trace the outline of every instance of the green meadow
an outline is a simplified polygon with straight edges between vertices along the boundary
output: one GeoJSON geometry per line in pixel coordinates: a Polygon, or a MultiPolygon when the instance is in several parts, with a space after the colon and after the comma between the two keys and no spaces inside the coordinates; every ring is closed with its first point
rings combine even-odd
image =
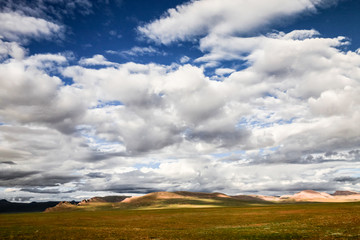
{"type": "Polygon", "coordinates": [[[182,208],[178,206],[165,209],[105,209],[80,210],[61,212],[14,214],[0,214],[0,239],[117,239],[245,239],[360,239],[360,203],[299,203],[295,204],[270,204],[266,205],[252,204],[234,207],[230,206],[222,207],[182,208]]]}

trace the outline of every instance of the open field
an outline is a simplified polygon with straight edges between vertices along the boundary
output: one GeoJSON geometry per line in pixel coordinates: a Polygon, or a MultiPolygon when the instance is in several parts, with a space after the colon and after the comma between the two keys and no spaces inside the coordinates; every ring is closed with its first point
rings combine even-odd
{"type": "Polygon", "coordinates": [[[144,210],[124,209],[110,210],[58,212],[17,214],[0,214],[0,239],[360,239],[360,203],[299,203],[295,204],[246,205],[235,207],[194,208],[187,208],[144,210]]]}

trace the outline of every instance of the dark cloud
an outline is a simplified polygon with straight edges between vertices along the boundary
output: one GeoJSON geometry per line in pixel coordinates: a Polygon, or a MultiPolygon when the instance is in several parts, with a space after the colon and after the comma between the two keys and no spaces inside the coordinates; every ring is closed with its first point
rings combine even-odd
{"type": "Polygon", "coordinates": [[[327,157],[336,156],[339,154],[336,152],[326,152],[325,155],[327,157]]]}
{"type": "Polygon", "coordinates": [[[74,190],[70,191],[66,191],[64,192],[54,189],[44,189],[33,187],[35,188],[24,188],[20,189],[21,191],[33,193],[48,194],[53,194],[66,193],[70,193],[74,192],[74,190]]]}
{"type": "Polygon", "coordinates": [[[99,172],[92,172],[85,175],[88,177],[91,178],[106,178],[106,174],[99,172]]]}
{"type": "Polygon", "coordinates": [[[62,175],[64,176],[58,175],[45,175],[38,178],[32,179],[31,183],[26,185],[29,186],[58,186],[69,182],[73,182],[78,180],[82,177],[76,176],[72,176],[62,175]]]}
{"type": "Polygon", "coordinates": [[[351,150],[350,152],[349,150],[349,155],[359,156],[360,154],[360,150],[351,150]]]}
{"type": "Polygon", "coordinates": [[[151,127],[145,126],[136,131],[136,135],[126,136],[125,142],[127,153],[131,156],[136,156],[143,153],[146,153],[157,150],[179,143],[183,140],[180,134],[181,130],[175,127],[171,126],[153,126],[151,127]]]}
{"type": "Polygon", "coordinates": [[[5,172],[0,174],[0,186],[20,186],[49,187],[58,186],[69,182],[73,182],[81,178],[78,176],[56,175],[38,174],[41,173],[36,171],[30,172],[19,171],[15,172],[5,172]]]}
{"type": "Polygon", "coordinates": [[[109,159],[116,157],[126,157],[124,156],[131,157],[127,154],[129,153],[120,152],[116,153],[112,153],[100,152],[92,151],[88,156],[84,158],[84,161],[89,162],[94,162],[101,161],[109,159]]]}
{"type": "MultiPolygon", "coordinates": [[[[116,193],[132,193],[141,194],[145,194],[149,193],[154,192],[164,191],[164,189],[153,188],[149,187],[149,188],[138,186],[119,185],[109,188],[103,190],[108,191],[110,191],[116,193]]],[[[101,191],[103,191],[102,189],[101,191]]]]}
{"type": "Polygon", "coordinates": [[[203,142],[212,143],[217,145],[221,147],[230,147],[244,143],[249,136],[250,136],[250,132],[246,130],[239,129],[219,130],[198,130],[194,129],[196,130],[190,130],[188,131],[186,136],[189,141],[203,142]]]}
{"type": "Polygon", "coordinates": [[[353,184],[360,183],[360,177],[354,177],[346,176],[342,176],[344,177],[340,177],[334,178],[334,181],[344,183],[351,183],[353,184]]]}
{"type": "Polygon", "coordinates": [[[261,191],[283,192],[293,193],[298,192],[305,190],[312,190],[322,192],[330,192],[336,190],[336,186],[331,182],[324,183],[312,182],[297,182],[299,183],[288,185],[282,185],[270,187],[266,187],[260,190],[261,191]]]}
{"type": "Polygon", "coordinates": [[[358,150],[354,150],[347,152],[322,151],[322,149],[299,149],[295,149],[285,146],[275,151],[269,151],[265,154],[260,154],[252,157],[251,164],[281,164],[285,163],[290,164],[317,164],[329,162],[354,162],[359,161],[360,157],[358,150]]]}
{"type": "Polygon", "coordinates": [[[10,180],[14,180],[23,178],[38,174],[39,173],[41,172],[37,171],[18,171],[10,170],[6,171],[4,170],[0,170],[0,180],[4,180],[6,181],[10,180]]]}
{"type": "Polygon", "coordinates": [[[12,161],[1,161],[0,164],[14,165],[16,165],[16,163],[12,161]]]}

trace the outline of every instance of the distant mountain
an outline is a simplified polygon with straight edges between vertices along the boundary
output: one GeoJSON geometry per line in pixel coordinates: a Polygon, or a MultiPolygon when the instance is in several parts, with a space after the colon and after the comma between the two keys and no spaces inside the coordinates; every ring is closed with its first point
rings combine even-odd
{"type": "Polygon", "coordinates": [[[232,206],[237,206],[252,203],[253,201],[237,199],[222,193],[210,193],[192,192],[181,191],[177,192],[155,192],[140,196],[129,197],[123,196],[123,200],[118,202],[110,201],[112,198],[105,197],[101,198],[96,197],[83,201],[76,205],[72,205],[67,203],[60,203],[56,206],[46,210],[47,212],[56,211],[73,211],[82,210],[89,211],[100,210],[123,209],[155,209],[178,208],[200,208],[209,207],[232,206]]]}
{"type": "Polygon", "coordinates": [[[57,201],[45,202],[41,202],[21,203],[16,203],[10,202],[4,199],[3,199],[1,200],[0,201],[0,213],[12,213],[31,212],[42,212],[46,210],[48,208],[56,206],[59,202],[57,201]]]}
{"type": "Polygon", "coordinates": [[[334,198],[329,194],[324,192],[319,192],[311,190],[304,190],[302,191],[297,193],[293,195],[286,195],[279,198],[285,199],[285,198],[297,201],[314,201],[319,200],[330,199],[334,198]]]}
{"type": "Polygon", "coordinates": [[[55,206],[50,207],[45,210],[45,212],[53,212],[66,211],[87,210],[92,210],[108,208],[113,208],[115,203],[119,203],[123,201],[124,199],[129,198],[131,197],[129,196],[106,196],[104,197],[94,197],[89,199],[85,199],[80,202],[71,202],[63,201],[59,203],[55,206]]]}
{"type": "Polygon", "coordinates": [[[360,193],[352,191],[337,191],[331,195],[336,196],[344,196],[355,195],[360,194],[360,193]]]}
{"type": "Polygon", "coordinates": [[[190,199],[194,200],[199,199],[205,199],[226,198],[231,198],[231,197],[225,194],[219,193],[212,193],[192,192],[182,191],[179,191],[175,192],[155,192],[147,194],[143,196],[134,197],[128,198],[122,201],[122,203],[135,203],[146,202],[150,202],[154,200],[160,200],[179,199],[190,199]]]}
{"type": "Polygon", "coordinates": [[[171,192],[155,192],[140,196],[131,197],[129,196],[115,196],[95,197],[77,202],[52,202],[14,203],[4,200],[0,200],[0,213],[23,212],[31,212],[44,211],[49,212],[86,210],[87,211],[101,210],[122,209],[154,209],[177,208],[223,207],[226,206],[241,206],[255,204],[268,204],[281,203],[304,202],[353,202],[360,201],[360,193],[351,191],[337,191],[332,194],[310,190],[304,190],[292,195],[274,196],[252,195],[241,195],[231,196],[221,193],[214,193],[192,192],[183,191],[171,192]]]}
{"type": "Polygon", "coordinates": [[[252,195],[241,195],[231,196],[221,193],[210,193],[188,192],[184,191],[176,192],[156,192],[147,194],[143,196],[127,198],[120,203],[124,206],[133,207],[164,207],[172,205],[181,206],[186,206],[190,204],[192,207],[210,206],[216,207],[217,206],[231,206],[248,204],[259,203],[267,204],[278,203],[305,202],[349,202],[360,201],[360,193],[345,191],[336,191],[333,195],[323,192],[319,192],[312,190],[304,190],[292,195],[274,196],[252,195]]]}
{"type": "Polygon", "coordinates": [[[72,202],[62,201],[56,205],[45,209],[44,211],[47,212],[54,212],[67,211],[76,210],[77,208],[77,204],[76,202],[72,202]]]}

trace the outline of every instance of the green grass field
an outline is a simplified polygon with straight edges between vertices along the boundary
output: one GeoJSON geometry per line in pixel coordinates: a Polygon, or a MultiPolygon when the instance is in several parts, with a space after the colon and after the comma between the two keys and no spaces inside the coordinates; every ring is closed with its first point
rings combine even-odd
{"type": "Polygon", "coordinates": [[[105,211],[104,210],[18,214],[0,214],[0,239],[116,239],[360,239],[360,203],[306,203],[301,204],[295,204],[247,205],[235,207],[195,208],[184,208],[147,210],[121,209],[105,211]]]}

